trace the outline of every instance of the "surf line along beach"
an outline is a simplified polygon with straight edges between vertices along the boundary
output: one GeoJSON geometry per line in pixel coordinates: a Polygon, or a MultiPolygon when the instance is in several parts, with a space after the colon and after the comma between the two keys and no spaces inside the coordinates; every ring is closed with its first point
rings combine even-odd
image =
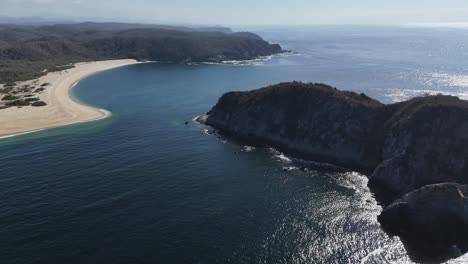
{"type": "Polygon", "coordinates": [[[71,124],[92,121],[102,119],[109,115],[107,111],[82,104],[74,100],[70,95],[71,89],[82,79],[92,74],[102,71],[118,67],[140,63],[135,60],[128,59],[124,60],[114,60],[77,63],[74,68],[58,72],[52,72],[38,79],[17,83],[18,86],[27,85],[44,85],[44,91],[38,95],[39,99],[47,104],[46,106],[38,107],[27,106],[23,107],[12,107],[0,110],[0,138],[13,136],[71,124]]]}

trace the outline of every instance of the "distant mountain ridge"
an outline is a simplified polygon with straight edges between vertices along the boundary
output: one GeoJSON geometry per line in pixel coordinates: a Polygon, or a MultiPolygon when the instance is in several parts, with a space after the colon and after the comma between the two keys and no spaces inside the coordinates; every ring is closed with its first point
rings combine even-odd
{"type": "Polygon", "coordinates": [[[31,79],[39,76],[44,69],[53,69],[58,66],[76,62],[85,61],[117,59],[135,59],[141,61],[183,62],[220,62],[228,60],[246,60],[283,52],[279,44],[271,44],[255,34],[247,32],[232,32],[230,28],[218,27],[196,28],[170,26],[118,23],[94,23],[88,22],[77,24],[61,24],[40,26],[18,25],[0,25],[0,83],[31,79]]]}
{"type": "Polygon", "coordinates": [[[71,30],[71,29],[84,31],[88,30],[111,31],[116,31],[134,29],[151,29],[149,28],[157,29],[161,29],[181,31],[196,32],[219,32],[228,34],[233,32],[232,29],[225,27],[197,27],[179,26],[165,25],[153,24],[131,23],[107,22],[100,23],[92,22],[84,22],[76,24],[72,23],[65,23],[49,25],[43,26],[43,28],[55,29],[59,29],[61,28],[67,31],[71,30]]]}

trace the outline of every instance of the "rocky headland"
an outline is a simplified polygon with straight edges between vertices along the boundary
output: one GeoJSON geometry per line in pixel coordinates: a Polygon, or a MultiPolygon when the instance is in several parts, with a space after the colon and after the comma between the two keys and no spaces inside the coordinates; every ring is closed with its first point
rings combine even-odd
{"type": "Polygon", "coordinates": [[[82,62],[128,59],[133,59],[139,61],[153,61],[177,63],[211,62],[216,63],[235,60],[249,60],[284,52],[280,45],[269,43],[256,34],[248,32],[234,32],[226,28],[191,28],[155,25],[112,23],[80,23],[78,24],[64,24],[37,26],[15,25],[0,25],[0,83],[10,84],[14,87],[14,82],[35,79],[50,72],[66,70],[70,64],[82,62]]]}
{"type": "Polygon", "coordinates": [[[243,92],[230,92],[223,95],[211,111],[199,118],[200,122],[218,129],[229,135],[259,144],[266,144],[300,157],[335,164],[360,171],[369,176],[369,185],[384,209],[378,220],[389,234],[399,236],[407,245],[419,245],[415,251],[424,254],[429,251],[444,260],[453,256],[453,251],[466,252],[468,236],[464,235],[468,225],[468,204],[465,197],[468,193],[468,188],[462,184],[468,184],[468,102],[455,97],[442,95],[418,97],[404,102],[386,105],[363,94],[338,90],[324,84],[292,82],[279,84],[256,90],[243,92]]]}

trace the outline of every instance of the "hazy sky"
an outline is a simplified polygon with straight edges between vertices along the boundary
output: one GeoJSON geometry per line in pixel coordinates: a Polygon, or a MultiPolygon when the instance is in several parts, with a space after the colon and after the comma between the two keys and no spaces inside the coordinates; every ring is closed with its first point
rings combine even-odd
{"type": "Polygon", "coordinates": [[[130,21],[139,22],[157,22],[187,24],[251,25],[316,24],[396,24],[468,22],[468,0],[287,0],[278,1],[271,0],[149,0],[0,0],[0,16],[19,17],[38,17],[46,19],[61,19],[130,21]]]}

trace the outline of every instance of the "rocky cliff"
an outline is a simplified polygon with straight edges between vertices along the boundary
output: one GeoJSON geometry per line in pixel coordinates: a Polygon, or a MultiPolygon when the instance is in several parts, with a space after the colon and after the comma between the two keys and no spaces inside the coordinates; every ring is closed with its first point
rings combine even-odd
{"type": "Polygon", "coordinates": [[[380,149],[376,148],[380,143],[380,137],[374,135],[373,131],[377,130],[378,110],[384,105],[367,97],[350,92],[342,92],[322,84],[283,83],[275,86],[248,92],[231,92],[222,96],[218,103],[208,114],[206,124],[220,129],[225,132],[247,140],[252,140],[273,145],[289,152],[317,160],[329,162],[349,167],[365,170],[370,170],[376,167],[380,162],[379,155],[380,149]]]}
{"type": "MultiPolygon", "coordinates": [[[[406,194],[427,185],[447,182],[468,183],[468,102],[451,96],[434,96],[420,97],[396,104],[386,105],[370,98],[363,94],[341,91],[323,84],[294,83],[283,83],[252,91],[242,92],[231,92],[222,96],[212,110],[200,119],[206,124],[219,129],[225,133],[247,140],[270,145],[301,157],[327,162],[362,171],[370,176],[369,185],[383,205],[387,205],[406,194]]],[[[438,206],[427,210],[434,210],[438,211],[438,206]]],[[[431,193],[432,188],[423,192],[431,193]]],[[[425,196],[430,200],[431,194],[425,196]]],[[[435,217],[441,215],[436,212],[435,217]]]]}
{"type": "Polygon", "coordinates": [[[442,184],[428,185],[407,194],[384,209],[382,213],[378,218],[384,229],[391,235],[398,235],[406,244],[407,250],[421,262],[442,262],[446,260],[450,257],[456,257],[468,250],[468,197],[468,185],[461,185],[454,183],[444,183],[442,184]]]}

